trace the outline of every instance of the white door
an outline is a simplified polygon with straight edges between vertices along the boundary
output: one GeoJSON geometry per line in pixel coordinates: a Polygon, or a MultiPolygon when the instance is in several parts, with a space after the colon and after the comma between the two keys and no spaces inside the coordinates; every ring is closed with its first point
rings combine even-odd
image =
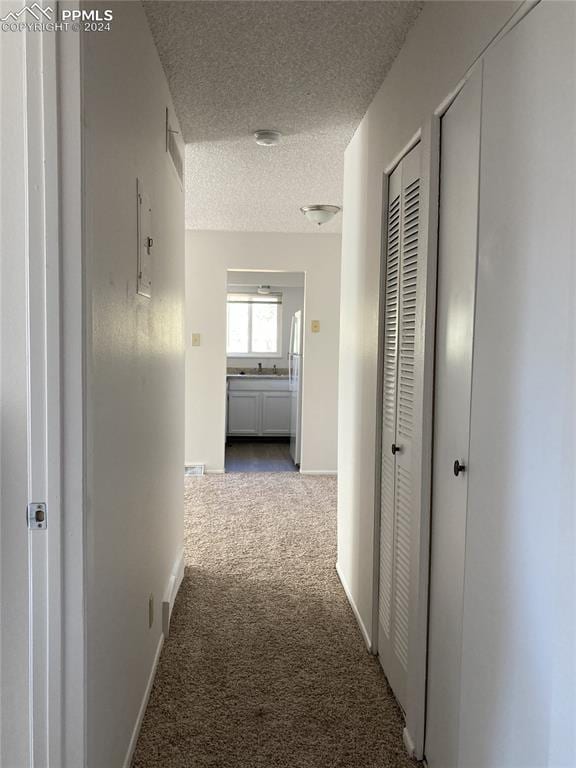
{"type": "Polygon", "coordinates": [[[401,706],[406,708],[411,580],[411,533],[416,501],[413,492],[412,444],[414,436],[415,382],[417,377],[415,352],[417,285],[419,265],[418,243],[420,219],[420,147],[416,146],[402,161],[389,179],[389,192],[386,259],[383,373],[383,409],[382,442],[378,650],[381,665],[401,706]]]}
{"type": "Polygon", "coordinates": [[[576,434],[576,231],[576,4],[572,2],[541,2],[486,55],[484,63],[477,298],[474,346],[460,721],[460,766],[483,768],[576,765],[576,518],[574,441],[576,434]]]}
{"type": "Polygon", "coordinates": [[[427,704],[425,752],[430,768],[453,768],[458,765],[458,742],[460,699],[460,670],[462,639],[462,615],[468,476],[466,469],[469,448],[471,381],[477,252],[480,122],[482,75],[479,67],[441,120],[441,157],[435,382],[429,634],[427,704]]]}

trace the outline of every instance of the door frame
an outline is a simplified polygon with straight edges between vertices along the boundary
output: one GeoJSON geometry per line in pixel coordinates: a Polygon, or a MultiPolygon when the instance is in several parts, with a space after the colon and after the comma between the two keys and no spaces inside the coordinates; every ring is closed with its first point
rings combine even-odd
{"type": "MultiPolygon", "coordinates": [[[[420,759],[423,753],[426,693],[426,670],[431,483],[432,449],[432,417],[436,280],[439,162],[439,119],[432,115],[421,127],[384,171],[382,185],[382,213],[380,261],[380,297],[385,297],[388,189],[390,176],[403,158],[419,143],[421,148],[419,253],[427,255],[422,259],[418,293],[417,325],[419,335],[416,354],[423,371],[422,379],[417,383],[415,422],[417,430],[422,436],[422,443],[414,447],[414,474],[420,513],[414,521],[411,554],[415,579],[411,586],[411,601],[406,708],[406,725],[402,734],[407,752],[420,759]]],[[[378,654],[381,486],[383,398],[383,370],[385,323],[385,301],[380,301],[379,311],[375,464],[373,559],[372,652],[378,654]]]]}
{"type": "MultiPolygon", "coordinates": [[[[86,682],[85,665],[85,549],[84,545],[85,497],[85,333],[86,317],[84,295],[85,269],[83,243],[82,118],[81,73],[82,33],[24,31],[23,69],[26,86],[23,96],[26,128],[25,167],[26,199],[25,245],[27,344],[26,356],[27,386],[28,502],[46,503],[46,529],[28,530],[29,707],[28,712],[29,756],[27,768],[69,768],[86,764],[85,741],[86,682]]],[[[22,524],[26,525],[25,510],[21,510],[22,524]]]]}
{"type": "Polygon", "coordinates": [[[28,483],[28,503],[43,502],[46,506],[46,528],[35,531],[30,525],[28,530],[29,654],[29,759],[31,768],[62,765],[62,610],[63,589],[61,509],[62,505],[61,358],[61,297],[58,108],[56,36],[26,31],[24,40],[26,149],[26,226],[27,319],[28,483]]]}

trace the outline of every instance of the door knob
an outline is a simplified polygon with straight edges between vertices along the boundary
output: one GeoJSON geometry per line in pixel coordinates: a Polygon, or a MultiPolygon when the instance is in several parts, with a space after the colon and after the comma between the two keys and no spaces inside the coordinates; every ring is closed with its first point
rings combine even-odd
{"type": "Polygon", "coordinates": [[[394,443],[393,443],[391,447],[392,454],[394,455],[401,452],[402,448],[394,443]]]}
{"type": "Polygon", "coordinates": [[[464,472],[466,471],[466,467],[465,465],[460,463],[459,460],[455,460],[454,463],[453,468],[454,474],[457,478],[460,472],[464,472]]]}

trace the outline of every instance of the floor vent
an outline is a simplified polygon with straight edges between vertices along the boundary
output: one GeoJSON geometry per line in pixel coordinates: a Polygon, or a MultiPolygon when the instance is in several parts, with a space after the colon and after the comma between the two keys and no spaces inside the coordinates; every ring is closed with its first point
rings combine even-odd
{"type": "Polygon", "coordinates": [[[204,475],[205,469],[205,464],[194,464],[185,466],[185,476],[193,476],[204,475]]]}

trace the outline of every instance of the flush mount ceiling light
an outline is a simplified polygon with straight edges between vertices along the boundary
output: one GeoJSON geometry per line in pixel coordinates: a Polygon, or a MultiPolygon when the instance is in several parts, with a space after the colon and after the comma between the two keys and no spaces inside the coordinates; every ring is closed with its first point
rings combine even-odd
{"type": "Polygon", "coordinates": [[[271,286],[269,285],[260,285],[257,290],[257,293],[263,295],[269,295],[271,292],[271,286]]]}
{"type": "Polygon", "coordinates": [[[306,216],[308,220],[320,226],[325,223],[331,220],[341,209],[339,206],[331,205],[308,205],[300,208],[301,212],[306,216]]]}
{"type": "Polygon", "coordinates": [[[258,145],[265,146],[274,146],[279,144],[282,136],[281,132],[273,130],[259,130],[255,131],[254,136],[255,140],[258,145]]]}

